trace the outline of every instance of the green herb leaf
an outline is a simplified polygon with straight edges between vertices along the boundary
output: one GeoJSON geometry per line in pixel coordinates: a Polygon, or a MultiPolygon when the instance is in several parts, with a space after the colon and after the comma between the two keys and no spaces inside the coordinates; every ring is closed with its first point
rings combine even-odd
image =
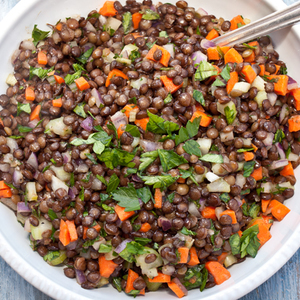
{"type": "Polygon", "coordinates": [[[248,214],[252,219],[253,217],[253,219],[257,217],[257,216],[260,211],[260,205],[259,205],[255,203],[253,203],[249,209],[248,214]]]}
{"type": "Polygon", "coordinates": [[[207,154],[203,156],[200,159],[200,160],[213,163],[223,163],[223,159],[222,155],[218,154],[207,154]]]}
{"type": "Polygon", "coordinates": [[[247,151],[252,151],[255,149],[253,148],[241,148],[237,150],[238,153],[249,152],[247,151]]]}
{"type": "MultiPolygon", "coordinates": [[[[93,240],[89,240],[85,242],[82,246],[83,248],[87,248],[91,246],[97,241],[99,240],[99,237],[98,237],[93,240]]],[[[86,253],[85,251],[84,253],[86,253]]]]}
{"type": "Polygon", "coordinates": [[[225,87],[223,86],[227,85],[218,78],[215,78],[217,79],[213,82],[212,86],[221,87],[225,87]]]}
{"type": "Polygon", "coordinates": [[[285,133],[280,129],[278,129],[275,134],[273,143],[277,143],[278,141],[280,144],[285,137],[285,133]]]}
{"type": "Polygon", "coordinates": [[[189,163],[188,162],[184,157],[178,155],[178,154],[171,150],[170,151],[166,150],[158,149],[158,153],[163,170],[166,172],[173,168],[185,163],[189,163]]]}
{"type": "Polygon", "coordinates": [[[149,176],[141,176],[140,174],[140,177],[144,182],[147,185],[153,185],[153,188],[159,188],[163,190],[164,190],[169,186],[176,182],[176,179],[177,181],[178,177],[172,177],[171,175],[149,176]]]}
{"type": "Polygon", "coordinates": [[[81,187],[81,190],[79,194],[79,199],[82,201],[84,201],[84,189],[85,188],[81,187]]]}
{"type": "Polygon", "coordinates": [[[225,58],[224,57],[224,53],[221,48],[222,47],[217,46],[217,51],[221,59],[225,58]]]}
{"type": "Polygon", "coordinates": [[[151,242],[152,242],[152,240],[147,238],[137,237],[135,237],[134,240],[140,244],[144,246],[151,242]]]}
{"type": "Polygon", "coordinates": [[[152,197],[151,191],[150,191],[149,187],[144,187],[136,190],[138,198],[140,198],[145,204],[148,203],[148,202],[152,197]]]}
{"type": "Polygon", "coordinates": [[[205,106],[205,100],[201,91],[195,90],[193,92],[193,98],[202,105],[205,106]]]}
{"type": "Polygon", "coordinates": [[[159,33],[159,37],[164,37],[168,38],[168,35],[166,31],[162,31],[160,32],[159,33]]]}
{"type": "Polygon", "coordinates": [[[192,168],[194,167],[190,167],[188,170],[184,170],[180,168],[179,169],[180,173],[180,177],[184,179],[189,178],[197,185],[198,185],[198,184],[193,174],[194,169],[192,168]]]}
{"type": "Polygon", "coordinates": [[[202,286],[203,284],[204,279],[206,284],[205,274],[204,276],[205,270],[204,265],[198,265],[194,267],[193,268],[189,268],[185,274],[185,276],[183,279],[183,285],[189,290],[197,288],[202,286]]]}
{"type": "Polygon", "coordinates": [[[157,134],[170,134],[175,131],[179,130],[179,125],[173,122],[167,121],[160,117],[153,114],[148,111],[147,113],[149,117],[149,121],[146,130],[157,134]]]}
{"type": "Polygon", "coordinates": [[[223,69],[220,74],[223,79],[227,81],[226,82],[230,79],[230,68],[228,64],[226,64],[226,65],[223,69]]]}
{"type": "Polygon", "coordinates": [[[91,47],[90,49],[85,52],[80,56],[77,58],[76,59],[83,64],[86,64],[88,60],[92,54],[94,49],[94,47],[91,47]]]}
{"type": "Polygon", "coordinates": [[[94,153],[98,154],[99,155],[104,151],[105,147],[105,145],[100,141],[96,141],[93,146],[93,149],[94,153]]]}
{"type": "Polygon", "coordinates": [[[123,13],[123,18],[122,23],[125,36],[127,34],[128,34],[132,26],[132,16],[130,12],[127,12],[123,13]]]}
{"type": "Polygon", "coordinates": [[[22,111],[27,113],[30,114],[31,112],[30,104],[28,103],[25,104],[21,103],[18,102],[17,107],[17,116],[19,116],[22,111]]]}
{"type": "Polygon", "coordinates": [[[37,25],[35,24],[32,32],[33,44],[36,46],[37,45],[39,41],[43,40],[47,37],[50,32],[51,31],[43,31],[37,28],[37,25]]]}
{"type": "Polygon", "coordinates": [[[230,201],[230,197],[228,193],[223,193],[220,195],[220,199],[224,202],[226,203],[230,201]]]}
{"type": "Polygon", "coordinates": [[[150,9],[147,9],[143,12],[139,12],[143,14],[142,19],[149,20],[156,20],[160,18],[159,14],[150,9]]]}
{"type": "Polygon", "coordinates": [[[139,139],[140,135],[140,132],[137,126],[129,124],[127,124],[125,130],[125,131],[129,133],[134,137],[138,137],[139,139]]]}
{"type": "Polygon", "coordinates": [[[111,213],[114,213],[115,212],[114,208],[103,203],[102,205],[101,205],[104,210],[107,211],[111,211],[111,213]]]}
{"type": "Polygon", "coordinates": [[[16,139],[20,139],[25,137],[22,136],[9,136],[9,138],[16,139]]]}
{"type": "Polygon", "coordinates": [[[114,287],[119,291],[117,292],[122,292],[122,283],[121,285],[122,279],[120,277],[116,277],[112,279],[112,283],[114,287]]]}
{"type": "Polygon", "coordinates": [[[146,43],[146,46],[150,49],[155,45],[157,41],[152,42],[154,43],[146,43]]]}
{"type": "Polygon", "coordinates": [[[26,126],[23,126],[19,124],[18,125],[17,127],[20,133],[22,133],[30,132],[34,129],[26,126]]]}
{"type": "Polygon", "coordinates": [[[85,176],[81,181],[86,183],[90,181],[90,177],[92,173],[91,172],[90,170],[89,172],[85,174],[85,176]]]}
{"type": "Polygon", "coordinates": [[[280,194],[288,188],[286,187],[280,187],[278,184],[276,185],[277,191],[272,193],[272,194],[277,195],[275,194],[280,194]]]}
{"type": "Polygon", "coordinates": [[[132,184],[129,184],[128,187],[119,187],[116,191],[112,192],[112,196],[114,200],[118,202],[118,205],[124,208],[126,212],[131,211],[140,210],[140,206],[136,190],[132,184]]]}
{"type": "Polygon", "coordinates": [[[45,256],[43,256],[44,261],[46,261],[50,262],[56,258],[58,258],[60,256],[60,252],[58,251],[52,251],[48,252],[45,256]]]}
{"type": "Polygon", "coordinates": [[[180,129],[178,134],[175,139],[175,141],[176,145],[177,145],[197,135],[199,129],[201,117],[193,119],[193,122],[189,121],[188,122],[186,126],[186,128],[182,127],[180,129]]]}
{"type": "Polygon", "coordinates": [[[249,177],[253,171],[254,170],[254,166],[256,162],[254,161],[247,161],[246,163],[245,161],[244,168],[243,167],[244,171],[243,176],[245,177],[249,177]]]}
{"type": "Polygon", "coordinates": [[[246,43],[243,43],[242,45],[247,48],[250,49],[254,50],[257,49],[257,46],[252,46],[246,43]]]}
{"type": "Polygon", "coordinates": [[[141,57],[141,55],[138,49],[131,51],[130,56],[129,54],[129,59],[133,62],[135,62],[136,59],[140,57],[141,57]]]}
{"type": "Polygon", "coordinates": [[[107,186],[109,184],[107,182],[101,174],[101,176],[97,174],[96,177],[98,179],[105,185],[107,186]]]}
{"type": "Polygon", "coordinates": [[[71,173],[70,182],[70,187],[73,187],[75,183],[74,173],[71,173]]]}
{"type": "Polygon", "coordinates": [[[109,182],[107,186],[106,192],[109,193],[114,192],[117,188],[119,185],[120,181],[117,175],[114,173],[110,178],[109,182]]]}
{"type": "Polygon", "coordinates": [[[97,156],[99,160],[105,163],[108,168],[112,169],[115,167],[121,166],[134,167],[135,165],[132,161],[135,155],[134,153],[130,153],[126,151],[118,149],[113,148],[115,149],[106,148],[103,152],[102,154],[97,156]]]}
{"type": "Polygon", "coordinates": [[[158,152],[156,149],[155,151],[147,152],[142,154],[140,158],[141,165],[140,163],[139,168],[140,169],[138,170],[143,171],[149,166],[153,163],[158,156],[158,152]]]}
{"type": "Polygon", "coordinates": [[[30,66],[30,72],[29,79],[31,80],[35,74],[37,76],[41,79],[43,79],[47,77],[48,76],[47,74],[54,70],[54,67],[52,67],[49,69],[37,68],[33,68],[35,67],[30,66]]]}
{"type": "Polygon", "coordinates": [[[199,157],[203,156],[202,155],[199,144],[194,140],[188,140],[183,146],[183,148],[187,153],[191,155],[195,155],[199,157]]]}
{"type": "Polygon", "coordinates": [[[225,114],[225,115],[227,122],[229,125],[232,124],[236,117],[237,113],[236,109],[232,109],[228,106],[226,106],[224,110],[225,114]]]}
{"type": "Polygon", "coordinates": [[[280,73],[284,75],[287,75],[288,74],[287,69],[287,67],[281,66],[280,69],[280,73]]]}
{"type": "Polygon", "coordinates": [[[73,111],[78,115],[83,118],[86,118],[87,116],[87,115],[84,110],[84,106],[87,104],[85,102],[81,102],[83,103],[80,103],[75,107],[73,111]]]}
{"type": "Polygon", "coordinates": [[[184,226],[181,230],[180,232],[185,235],[189,235],[192,236],[196,235],[196,233],[188,229],[184,226]]]}
{"type": "Polygon", "coordinates": [[[92,154],[88,153],[85,154],[89,160],[93,162],[93,164],[98,164],[98,163],[95,158],[94,158],[92,154]]]}
{"type": "Polygon", "coordinates": [[[112,250],[112,246],[111,245],[101,244],[98,251],[100,253],[108,253],[112,250]]]}
{"type": "Polygon", "coordinates": [[[133,262],[134,260],[134,255],[141,255],[147,253],[148,253],[145,249],[143,245],[142,245],[137,242],[133,241],[126,244],[126,248],[119,254],[122,258],[129,262],[133,262]]]}
{"type": "Polygon", "coordinates": [[[53,220],[58,218],[55,212],[51,209],[49,209],[47,215],[48,213],[48,215],[50,218],[52,222],[53,220]]]}
{"type": "Polygon", "coordinates": [[[214,66],[206,61],[201,61],[199,64],[198,68],[196,71],[194,77],[196,82],[197,81],[202,81],[206,79],[211,77],[212,76],[218,75],[218,73],[214,66]]]}
{"type": "Polygon", "coordinates": [[[208,278],[208,271],[205,267],[202,272],[202,283],[200,287],[200,291],[202,292],[205,288],[208,278]]]}
{"type": "Polygon", "coordinates": [[[170,92],[164,100],[164,104],[166,104],[170,103],[173,99],[172,95],[170,92]]]}
{"type": "Polygon", "coordinates": [[[244,231],[240,240],[241,244],[241,258],[245,257],[248,254],[254,257],[256,256],[258,249],[260,245],[257,235],[259,233],[259,229],[258,225],[254,225],[244,231]],[[248,248],[249,246],[249,250],[248,248]]]}
{"type": "Polygon", "coordinates": [[[231,248],[232,255],[236,255],[240,253],[240,238],[238,234],[239,233],[237,233],[233,234],[230,238],[229,241],[231,248]]]}

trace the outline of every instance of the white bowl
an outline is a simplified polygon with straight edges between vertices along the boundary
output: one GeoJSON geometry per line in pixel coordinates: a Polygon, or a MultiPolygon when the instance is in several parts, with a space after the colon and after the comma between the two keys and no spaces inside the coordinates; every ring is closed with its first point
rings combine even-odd
{"type": "MultiPolygon", "coordinates": [[[[84,290],[76,282],[65,277],[61,267],[51,267],[35,252],[33,252],[29,245],[28,235],[18,223],[13,213],[3,205],[0,205],[0,254],[10,266],[34,286],[55,299],[72,300],[102,299],[109,300],[115,297],[124,299],[128,297],[123,293],[119,294],[116,290],[108,286],[93,290],[84,290]]],[[[198,289],[190,291],[186,298],[191,300],[200,298],[204,300],[221,299],[236,299],[246,294],[261,284],[277,271],[293,255],[300,245],[300,207],[297,202],[300,196],[300,183],[297,182],[294,197],[284,203],[292,210],[282,222],[276,222],[271,230],[273,238],[262,247],[255,259],[249,258],[244,262],[230,268],[231,278],[221,285],[206,290],[200,294],[198,289]]],[[[35,0],[21,0],[0,24],[0,55],[1,59],[0,82],[0,90],[3,94],[6,90],[5,81],[8,73],[12,72],[12,67],[10,63],[10,58],[13,52],[18,46],[20,41],[30,36],[34,24],[38,24],[39,29],[48,30],[46,23],[55,24],[59,19],[78,14],[85,16],[93,9],[99,9],[104,1],[56,0],[49,1],[35,0]]],[[[239,14],[252,20],[258,19],[276,10],[284,8],[285,4],[279,0],[232,0],[228,1],[218,0],[202,1],[190,0],[189,4],[197,8],[201,5],[205,9],[210,13],[229,20],[239,14]]],[[[300,83],[300,78],[298,57],[298,49],[300,49],[300,27],[296,26],[292,29],[286,29],[272,34],[273,41],[281,59],[287,63],[288,73],[300,83]]],[[[166,300],[175,299],[175,295],[169,291],[148,292],[145,297],[149,300],[154,300],[161,296],[166,300]]],[[[296,172],[296,176],[300,176],[300,167],[296,172]]],[[[174,3],[175,1],[167,0],[174,3]]]]}

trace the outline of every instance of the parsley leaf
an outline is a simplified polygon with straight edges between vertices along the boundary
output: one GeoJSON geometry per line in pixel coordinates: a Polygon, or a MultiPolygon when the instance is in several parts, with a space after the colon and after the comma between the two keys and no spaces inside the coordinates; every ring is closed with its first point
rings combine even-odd
{"type": "Polygon", "coordinates": [[[130,12],[126,12],[124,13],[123,14],[123,19],[122,23],[124,32],[124,34],[127,34],[130,30],[132,26],[132,16],[130,12]]]}
{"type": "Polygon", "coordinates": [[[168,38],[168,35],[166,31],[162,31],[160,32],[159,33],[159,37],[164,37],[168,38]]]}
{"type": "Polygon", "coordinates": [[[253,203],[249,209],[248,211],[248,215],[252,218],[253,218],[253,219],[257,217],[257,216],[260,211],[260,206],[258,205],[259,204],[253,203]]]}
{"type": "Polygon", "coordinates": [[[226,119],[228,124],[232,124],[236,117],[237,113],[236,108],[235,110],[235,105],[234,108],[230,108],[229,106],[226,106],[224,110],[226,119]]]}
{"type": "Polygon", "coordinates": [[[236,255],[240,253],[240,238],[238,234],[239,233],[236,233],[234,234],[230,237],[229,242],[231,247],[231,251],[232,255],[236,255]]]}
{"type": "Polygon", "coordinates": [[[273,143],[277,143],[278,141],[280,144],[285,137],[285,133],[280,129],[278,129],[275,134],[273,143]]]}
{"type": "Polygon", "coordinates": [[[140,158],[141,165],[140,163],[139,168],[140,171],[144,171],[150,164],[154,162],[154,161],[158,156],[158,152],[156,149],[155,151],[147,152],[142,154],[140,158]]]}
{"type": "Polygon", "coordinates": [[[114,192],[118,186],[120,182],[120,181],[117,175],[114,173],[110,178],[110,179],[107,186],[106,192],[109,193],[114,192]]]}
{"type": "Polygon", "coordinates": [[[53,220],[58,218],[55,212],[51,209],[49,209],[47,215],[48,213],[48,215],[50,218],[52,222],[53,220]]]}
{"type": "Polygon", "coordinates": [[[157,149],[158,153],[162,167],[164,171],[165,172],[169,171],[169,170],[182,164],[188,163],[188,161],[183,157],[171,150],[167,150],[157,149]]]}
{"type": "Polygon", "coordinates": [[[58,258],[60,256],[60,252],[58,251],[51,251],[49,252],[44,256],[43,257],[44,260],[50,262],[56,258],[58,258]]]}
{"type": "Polygon", "coordinates": [[[203,266],[205,265],[198,265],[192,268],[189,268],[185,274],[185,276],[183,279],[183,285],[189,290],[199,287],[204,289],[207,279],[207,269],[203,266]]]}
{"type": "Polygon", "coordinates": [[[172,95],[170,92],[164,100],[165,105],[166,104],[170,103],[173,99],[172,95]]]}
{"type": "Polygon", "coordinates": [[[78,115],[83,118],[86,118],[87,116],[87,115],[84,110],[84,106],[87,104],[85,102],[81,102],[83,103],[80,103],[75,107],[73,111],[78,115]]]}
{"type": "Polygon", "coordinates": [[[221,87],[225,86],[226,84],[223,82],[218,78],[215,78],[217,79],[213,82],[212,86],[221,87]]]}
{"type": "Polygon", "coordinates": [[[184,170],[179,168],[180,173],[180,177],[184,179],[189,178],[197,185],[198,185],[198,184],[193,174],[193,167],[191,167],[187,170],[184,170]]]}
{"type": "Polygon", "coordinates": [[[188,229],[184,226],[181,230],[180,232],[185,235],[192,235],[192,236],[196,235],[196,233],[188,229]]]}
{"type": "Polygon", "coordinates": [[[220,74],[224,80],[228,81],[230,78],[230,68],[228,64],[226,64],[226,65],[223,69],[220,74]]]}
{"type": "Polygon", "coordinates": [[[193,92],[193,98],[202,105],[205,106],[205,100],[201,91],[195,90],[193,92]]]}
{"type": "Polygon", "coordinates": [[[280,69],[280,73],[284,75],[287,75],[288,74],[287,69],[287,67],[281,66],[280,69]]]}
{"type": "Polygon", "coordinates": [[[176,179],[177,181],[178,177],[173,177],[170,175],[162,175],[164,174],[157,176],[141,176],[140,174],[140,177],[144,182],[147,185],[153,185],[153,188],[159,188],[163,190],[164,190],[169,186],[176,182],[176,179]]]}
{"type": "Polygon", "coordinates": [[[223,163],[223,159],[222,155],[218,154],[207,154],[203,156],[200,159],[200,160],[213,163],[223,163]]]}
{"type": "Polygon", "coordinates": [[[179,130],[179,125],[173,122],[167,121],[160,117],[153,114],[148,111],[149,120],[146,130],[157,134],[170,134],[175,131],[179,130]]]}
{"type": "Polygon", "coordinates": [[[223,193],[220,195],[220,199],[224,202],[226,203],[230,201],[230,197],[228,193],[223,193]]]}
{"type": "Polygon", "coordinates": [[[31,80],[35,74],[37,76],[41,79],[43,79],[47,77],[48,76],[47,74],[54,70],[54,67],[52,67],[49,69],[37,68],[30,66],[30,72],[29,79],[31,80]]]}
{"type": "Polygon", "coordinates": [[[198,68],[196,71],[194,77],[196,82],[197,81],[202,81],[213,76],[218,75],[218,71],[216,70],[214,66],[206,61],[201,61],[199,64],[198,68]]]}
{"type": "Polygon", "coordinates": [[[28,103],[25,104],[21,103],[18,102],[17,107],[17,116],[19,116],[22,111],[27,113],[30,114],[31,112],[30,104],[28,103]]]}
{"type": "Polygon", "coordinates": [[[43,40],[47,37],[50,32],[51,31],[43,31],[37,28],[37,25],[35,24],[32,32],[33,44],[36,46],[37,45],[39,41],[43,40]]]}
{"type": "Polygon", "coordinates": [[[139,201],[137,194],[137,192],[133,185],[134,184],[129,184],[128,187],[119,187],[116,191],[112,192],[112,196],[114,200],[118,202],[118,205],[124,208],[125,208],[125,212],[140,210],[140,206],[139,201]]]}
{"type": "Polygon", "coordinates": [[[133,63],[137,58],[141,57],[141,55],[138,49],[131,51],[130,56],[129,54],[129,58],[133,63]]]}
{"type": "Polygon", "coordinates": [[[257,49],[257,46],[250,46],[249,44],[245,43],[242,44],[242,45],[247,48],[250,49],[254,50],[257,49]]]}
{"type": "Polygon", "coordinates": [[[133,262],[134,260],[134,255],[141,255],[147,253],[143,245],[142,245],[137,242],[133,241],[126,244],[126,248],[119,254],[123,259],[129,262],[133,262]]]}
{"type": "Polygon", "coordinates": [[[241,153],[251,151],[255,149],[253,148],[241,148],[236,151],[239,153],[241,153]]]}
{"type": "Polygon", "coordinates": [[[19,124],[18,125],[17,127],[20,133],[22,133],[30,132],[34,129],[27,126],[23,126],[19,124]]]}
{"type": "Polygon", "coordinates": [[[84,154],[86,155],[89,160],[93,162],[93,164],[98,164],[96,160],[97,159],[94,159],[93,155],[89,153],[84,154]]]}
{"type": "Polygon", "coordinates": [[[211,147],[210,151],[215,151],[219,152],[220,151],[218,147],[218,145],[217,147],[214,143],[211,147]]]}
{"type": "Polygon", "coordinates": [[[160,18],[159,14],[150,9],[146,9],[144,12],[140,12],[143,14],[142,19],[149,20],[156,20],[160,18]]]}
{"type": "Polygon", "coordinates": [[[188,122],[185,128],[183,127],[180,128],[178,135],[176,135],[175,141],[176,145],[177,145],[197,135],[199,130],[200,122],[201,117],[193,119],[193,122],[189,121],[188,122]]]}
{"type": "Polygon", "coordinates": [[[85,188],[81,187],[81,190],[79,194],[79,199],[82,201],[84,201],[84,189],[85,188]]]}
{"type": "Polygon", "coordinates": [[[245,230],[242,235],[240,242],[241,242],[241,258],[245,257],[248,254],[254,258],[255,257],[260,246],[259,239],[258,241],[257,234],[259,233],[259,229],[258,225],[255,225],[245,230]]]}
{"type": "Polygon", "coordinates": [[[195,155],[199,157],[203,156],[202,155],[199,144],[194,140],[188,140],[183,146],[183,148],[187,153],[191,155],[195,155]]]}
{"type": "Polygon", "coordinates": [[[97,156],[99,160],[105,163],[108,168],[113,169],[114,167],[123,166],[127,166],[131,168],[135,166],[135,163],[131,162],[133,159],[135,155],[134,153],[130,153],[126,151],[114,148],[114,149],[107,148],[101,153],[102,154],[97,156]]]}
{"type": "Polygon", "coordinates": [[[86,64],[89,58],[92,54],[94,49],[94,47],[92,47],[89,49],[80,56],[77,58],[76,59],[83,64],[86,64]]]}
{"type": "Polygon", "coordinates": [[[138,198],[140,198],[145,204],[148,203],[148,202],[152,197],[151,191],[150,191],[149,187],[144,187],[136,190],[138,198]]]}
{"type": "Polygon", "coordinates": [[[134,137],[138,137],[139,139],[140,135],[140,132],[137,126],[129,124],[127,124],[125,130],[125,131],[129,133],[134,137]]]}
{"type": "Polygon", "coordinates": [[[112,246],[111,245],[101,244],[98,251],[100,253],[108,253],[112,250],[112,246]]]}
{"type": "Polygon", "coordinates": [[[254,166],[256,162],[254,161],[249,161],[245,162],[243,169],[244,169],[244,171],[243,176],[245,177],[249,177],[253,171],[254,170],[254,166]]]}

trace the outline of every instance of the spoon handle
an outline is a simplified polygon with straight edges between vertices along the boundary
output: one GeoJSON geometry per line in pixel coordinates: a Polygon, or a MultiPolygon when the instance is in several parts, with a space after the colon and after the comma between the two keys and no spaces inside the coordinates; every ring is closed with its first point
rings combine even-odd
{"type": "Polygon", "coordinates": [[[247,25],[241,27],[237,29],[219,37],[214,39],[213,42],[218,46],[233,46],[236,44],[245,42],[250,41],[255,38],[265,35],[273,31],[275,31],[294,24],[300,20],[300,1],[282,10],[277,11],[265,17],[247,25]]]}

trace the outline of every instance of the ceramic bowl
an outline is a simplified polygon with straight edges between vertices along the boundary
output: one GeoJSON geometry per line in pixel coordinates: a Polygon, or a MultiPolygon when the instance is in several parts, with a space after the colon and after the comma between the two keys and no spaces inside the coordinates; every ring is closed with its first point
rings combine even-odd
{"type": "MultiPolygon", "coordinates": [[[[66,278],[61,267],[51,267],[35,252],[30,249],[28,235],[17,221],[12,211],[0,204],[0,255],[6,260],[9,265],[34,286],[55,299],[74,300],[102,299],[107,300],[128,298],[124,293],[119,293],[112,287],[108,286],[93,290],[84,290],[73,280],[66,278]]],[[[263,246],[255,259],[249,258],[244,262],[230,268],[231,278],[221,285],[216,286],[201,293],[198,289],[190,291],[186,299],[191,300],[200,299],[205,300],[220,299],[236,299],[246,294],[261,284],[276,272],[293,255],[300,245],[300,207],[298,203],[300,195],[300,181],[296,185],[294,197],[284,203],[292,210],[282,222],[276,222],[271,230],[272,239],[263,246]]],[[[0,79],[0,93],[5,93],[7,87],[5,83],[7,75],[12,72],[10,58],[13,52],[18,46],[21,40],[30,37],[33,26],[37,24],[40,29],[44,30],[48,29],[46,23],[55,24],[57,20],[79,14],[85,16],[93,9],[99,9],[104,1],[58,0],[45,1],[39,0],[22,0],[14,7],[0,24],[0,56],[1,60],[0,79]]],[[[201,1],[189,0],[189,5],[197,8],[202,7],[210,13],[229,20],[239,14],[252,20],[256,20],[276,10],[284,8],[285,4],[279,0],[232,0],[228,1],[220,0],[201,1]]],[[[280,55],[281,59],[286,62],[289,74],[300,83],[299,67],[300,63],[298,52],[300,48],[300,29],[297,25],[292,29],[285,29],[271,34],[276,50],[280,55]]],[[[165,290],[145,294],[148,300],[154,300],[160,297],[166,300],[176,299],[172,292],[165,290]]],[[[296,178],[300,176],[300,167],[296,171],[296,178]]]]}

